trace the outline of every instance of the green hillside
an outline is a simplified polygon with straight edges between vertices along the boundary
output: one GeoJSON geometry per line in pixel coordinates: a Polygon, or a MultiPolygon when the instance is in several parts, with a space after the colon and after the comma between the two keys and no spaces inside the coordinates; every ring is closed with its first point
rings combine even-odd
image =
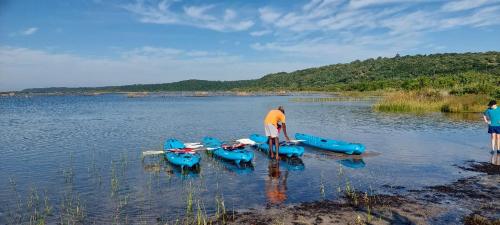
{"type": "Polygon", "coordinates": [[[229,90],[258,91],[365,91],[391,89],[402,90],[416,90],[424,88],[430,88],[447,89],[456,94],[473,93],[481,93],[495,95],[500,95],[500,52],[486,52],[482,53],[454,53],[408,56],[398,56],[391,58],[383,58],[369,59],[362,61],[357,60],[346,64],[337,64],[295,71],[290,73],[279,73],[269,74],[257,80],[224,81],[188,80],[177,82],[161,84],[144,84],[89,88],[49,88],[27,89],[22,92],[78,92],[101,91],[121,91],[125,92],[144,91],[225,91],[229,90]]]}

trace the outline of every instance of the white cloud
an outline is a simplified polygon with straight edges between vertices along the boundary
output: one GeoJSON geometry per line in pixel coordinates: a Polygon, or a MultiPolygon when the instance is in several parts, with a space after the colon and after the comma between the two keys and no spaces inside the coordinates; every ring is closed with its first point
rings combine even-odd
{"type": "Polygon", "coordinates": [[[234,10],[228,9],[226,9],[225,12],[224,17],[224,21],[230,21],[237,18],[237,14],[234,10]]]}
{"type": "Polygon", "coordinates": [[[500,6],[496,6],[486,7],[478,10],[472,14],[465,17],[456,17],[444,19],[440,21],[439,28],[444,29],[458,27],[462,26],[479,27],[489,26],[496,25],[500,25],[500,6]]]}
{"type": "Polygon", "coordinates": [[[254,37],[263,36],[271,33],[271,31],[269,30],[260,30],[258,31],[254,31],[249,34],[252,36],[256,36],[254,37]]]}
{"type": "MultiPolygon", "coordinates": [[[[500,24],[499,0],[459,0],[455,1],[437,0],[310,0],[300,5],[289,4],[285,8],[274,5],[266,5],[258,7],[253,16],[258,18],[259,23],[255,25],[252,19],[238,20],[241,16],[235,11],[231,9],[220,10],[220,5],[208,5],[182,6],[183,13],[174,13],[170,6],[172,2],[163,7],[151,6],[143,2],[135,4],[140,6],[136,14],[143,15],[141,19],[148,22],[181,24],[221,31],[233,31],[253,29],[247,32],[252,36],[257,37],[272,34],[268,43],[253,44],[253,49],[260,49],[264,48],[277,54],[283,53],[290,54],[286,49],[296,46],[310,45],[310,49],[317,50],[318,54],[308,51],[312,55],[329,55],[321,49],[328,46],[338,49],[354,49],[356,42],[363,41],[368,56],[372,56],[371,52],[384,44],[369,41],[376,40],[386,44],[386,40],[398,40],[404,42],[398,45],[397,51],[413,49],[419,44],[426,34],[464,27],[473,28],[491,26],[500,24]],[[158,14],[156,8],[163,8],[158,14]],[[170,18],[176,22],[169,22],[170,18]]],[[[363,54],[352,54],[364,58],[363,54]]],[[[361,49],[353,52],[361,53],[361,49]]]]}
{"type": "Polygon", "coordinates": [[[202,6],[192,6],[184,7],[184,11],[186,15],[195,19],[206,20],[215,20],[215,17],[206,14],[207,12],[208,11],[214,7],[213,5],[206,5],[202,6]]]}
{"type": "MultiPolygon", "coordinates": [[[[450,2],[442,0],[423,0],[417,1],[401,0],[311,0],[306,3],[284,13],[279,13],[268,6],[259,9],[262,26],[262,33],[273,33],[275,39],[265,43],[256,43],[251,46],[256,50],[274,52],[280,52],[287,55],[301,56],[305,59],[319,59],[327,57],[338,59],[349,59],[372,57],[378,52],[382,55],[392,55],[398,52],[410,51],[419,46],[433,46],[423,42],[424,37],[430,33],[465,27],[473,28],[500,25],[500,0],[483,0],[471,1],[463,0],[450,2]]],[[[255,30],[251,35],[258,36],[260,32],[255,30]]]]}
{"type": "Polygon", "coordinates": [[[349,1],[349,7],[358,9],[361,8],[377,6],[390,4],[399,3],[411,3],[415,4],[428,2],[433,1],[437,1],[435,0],[353,0],[349,1]]]}
{"type": "Polygon", "coordinates": [[[32,35],[38,31],[38,28],[36,27],[32,27],[28,28],[20,32],[21,35],[23,35],[27,36],[32,35]]]}
{"type": "Polygon", "coordinates": [[[289,58],[293,58],[312,61],[325,65],[335,62],[346,63],[358,59],[362,59],[381,56],[394,56],[395,54],[418,44],[413,34],[407,34],[403,36],[386,37],[382,38],[375,36],[348,36],[338,39],[318,38],[296,42],[280,42],[256,43],[251,46],[254,49],[260,51],[276,51],[281,52],[289,58]]]}
{"type": "Polygon", "coordinates": [[[281,13],[277,12],[271,8],[269,7],[263,7],[265,8],[261,8],[258,10],[260,14],[260,19],[265,23],[274,23],[281,15],[281,13]]]}
{"type": "Polygon", "coordinates": [[[212,53],[201,51],[189,51],[178,49],[153,47],[147,46],[122,52],[122,56],[116,59],[104,58],[89,58],[71,54],[55,53],[25,48],[0,47],[0,91],[17,90],[26,88],[64,86],[72,87],[116,85],[140,83],[153,83],[170,82],[188,79],[228,80],[251,79],[260,77],[268,73],[284,71],[291,71],[310,67],[315,65],[301,62],[295,62],[289,61],[285,62],[268,60],[256,61],[248,60],[236,55],[230,55],[223,53],[212,53]]]}
{"type": "Polygon", "coordinates": [[[130,4],[122,6],[125,9],[140,17],[139,21],[144,23],[167,24],[175,24],[184,25],[225,32],[234,31],[241,31],[246,30],[253,26],[255,23],[251,20],[238,18],[238,13],[231,9],[227,9],[223,10],[223,15],[218,16],[217,14],[215,5],[194,5],[184,6],[182,12],[177,12],[169,8],[176,2],[165,0],[158,2],[154,0],[153,3],[138,0],[134,4],[130,4]]]}
{"type": "Polygon", "coordinates": [[[484,5],[491,4],[491,3],[500,2],[497,0],[457,0],[446,3],[442,6],[442,10],[445,11],[459,11],[468,10],[480,7],[484,5]]]}

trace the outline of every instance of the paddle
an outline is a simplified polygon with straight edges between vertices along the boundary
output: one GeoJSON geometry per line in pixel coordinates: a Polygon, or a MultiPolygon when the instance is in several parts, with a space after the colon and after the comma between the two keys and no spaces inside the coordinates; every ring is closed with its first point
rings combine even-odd
{"type": "Polygon", "coordinates": [[[242,139],[239,139],[235,141],[246,145],[254,145],[258,144],[258,143],[250,139],[245,139],[246,138],[242,139]]]}
{"type": "Polygon", "coordinates": [[[195,152],[202,151],[211,151],[216,149],[218,148],[206,148],[202,149],[192,149],[188,151],[186,150],[173,149],[161,150],[150,150],[142,152],[143,157],[144,156],[153,155],[158,155],[163,154],[167,152],[174,152],[183,153],[194,154],[195,152]]]}
{"type": "MultiPolygon", "coordinates": [[[[185,151],[179,150],[181,151],[175,151],[179,149],[177,149],[159,150],[150,150],[142,152],[143,157],[144,156],[153,155],[158,155],[163,154],[168,151],[175,152],[182,152],[194,154],[194,152],[199,151],[210,151],[220,148],[218,147],[209,147],[202,149],[200,148],[204,146],[200,143],[186,143],[184,144],[186,148],[191,149],[190,151],[185,151]]],[[[243,139],[239,139],[235,141],[245,145],[249,145],[253,146],[258,144],[262,144],[263,143],[258,143],[250,139],[244,138],[243,139]]],[[[306,141],[304,140],[290,140],[290,141],[286,143],[296,144],[306,141]]]]}
{"type": "Polygon", "coordinates": [[[158,150],[150,150],[142,152],[143,158],[144,156],[153,155],[158,155],[163,154],[166,152],[177,152],[181,153],[183,152],[187,153],[194,154],[194,152],[199,151],[209,150],[213,150],[216,148],[213,148],[199,149],[204,146],[199,143],[186,143],[184,144],[186,148],[186,149],[190,149],[189,151],[177,149],[158,150]]]}
{"type": "Polygon", "coordinates": [[[203,147],[204,146],[200,143],[186,143],[184,144],[185,148],[190,148],[195,149],[203,147]]]}
{"type": "MultiPolygon", "coordinates": [[[[203,145],[199,143],[184,143],[185,147],[191,149],[190,151],[183,151],[187,153],[199,151],[211,151],[217,149],[221,147],[209,147],[201,149],[202,146],[203,148],[203,145]]],[[[153,155],[159,155],[169,151],[174,152],[183,152],[181,151],[175,151],[178,149],[169,149],[167,150],[150,150],[142,152],[143,157],[144,156],[153,155]]],[[[250,140],[251,139],[246,139],[248,143],[248,141],[249,141],[255,144],[256,143],[250,140]]],[[[242,144],[248,145],[249,144],[245,143],[239,142],[242,144]]]]}
{"type": "MultiPolygon", "coordinates": [[[[239,139],[235,141],[239,142],[243,144],[250,145],[262,144],[263,143],[258,143],[250,139],[239,139]]],[[[287,143],[297,144],[299,143],[307,141],[305,140],[291,140],[288,142],[284,142],[287,143]]]]}

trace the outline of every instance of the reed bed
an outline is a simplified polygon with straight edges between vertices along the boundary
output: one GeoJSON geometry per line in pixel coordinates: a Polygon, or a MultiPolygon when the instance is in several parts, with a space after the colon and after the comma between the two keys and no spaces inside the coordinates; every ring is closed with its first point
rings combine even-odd
{"type": "Polygon", "coordinates": [[[424,91],[396,92],[392,92],[383,97],[382,100],[375,104],[372,108],[376,111],[385,112],[414,112],[418,113],[433,112],[460,113],[472,113],[483,112],[486,108],[486,104],[490,98],[486,95],[466,95],[458,96],[450,95],[446,92],[430,90],[424,91]]]}
{"type": "Polygon", "coordinates": [[[378,99],[381,97],[373,96],[352,97],[350,96],[336,96],[334,97],[311,97],[307,98],[303,97],[290,98],[289,101],[292,102],[333,102],[352,101],[369,101],[378,99]]]}
{"type": "Polygon", "coordinates": [[[127,95],[128,98],[137,98],[146,97],[150,94],[147,92],[128,92],[127,95]]]}

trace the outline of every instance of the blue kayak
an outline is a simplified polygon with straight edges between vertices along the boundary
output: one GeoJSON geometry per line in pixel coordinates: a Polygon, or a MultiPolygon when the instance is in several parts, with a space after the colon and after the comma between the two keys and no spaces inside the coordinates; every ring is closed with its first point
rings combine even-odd
{"type": "MultiPolygon", "coordinates": [[[[279,152],[279,154],[284,155],[288,157],[292,157],[294,156],[298,157],[302,156],[304,152],[304,148],[300,146],[293,145],[284,143],[280,143],[279,152]]],[[[253,134],[248,138],[257,143],[259,148],[269,153],[270,147],[269,149],[268,138],[264,136],[256,134],[253,134]]],[[[273,145],[272,149],[275,154],[276,151],[274,145],[273,145]]]]}
{"type": "Polygon", "coordinates": [[[243,146],[231,146],[227,145],[223,142],[215,138],[211,137],[206,137],[204,138],[203,139],[203,144],[208,148],[214,148],[212,151],[214,155],[227,160],[234,161],[237,165],[241,162],[250,162],[254,156],[252,151],[245,150],[243,146]]]}
{"type": "Polygon", "coordinates": [[[323,138],[306,134],[296,133],[294,137],[298,140],[304,140],[304,144],[323,149],[331,151],[343,153],[348,154],[362,154],[365,150],[365,146],[361,144],[356,143],[352,143],[323,138]]]}
{"type": "Polygon", "coordinates": [[[169,162],[182,168],[187,167],[191,168],[199,164],[201,157],[200,155],[192,150],[185,147],[184,143],[176,139],[167,139],[164,144],[165,156],[169,162]]]}

